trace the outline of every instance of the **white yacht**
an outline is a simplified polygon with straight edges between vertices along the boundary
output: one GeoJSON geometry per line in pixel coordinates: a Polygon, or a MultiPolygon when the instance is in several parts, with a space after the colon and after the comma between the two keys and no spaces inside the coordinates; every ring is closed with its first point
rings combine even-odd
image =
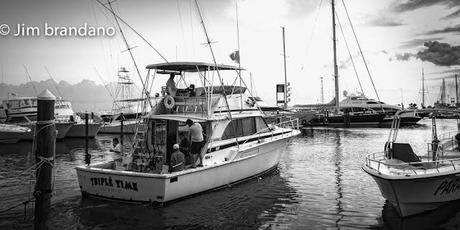
{"type": "Polygon", "coordinates": [[[415,110],[404,110],[400,107],[392,105],[387,104],[383,102],[368,98],[364,94],[358,95],[352,94],[347,96],[344,92],[346,98],[339,102],[341,112],[358,113],[365,113],[370,111],[375,112],[386,115],[383,120],[380,122],[379,126],[390,126],[393,120],[393,117],[396,112],[399,112],[400,120],[400,125],[404,126],[414,125],[423,118],[418,116],[415,110]]]}
{"type": "Polygon", "coordinates": [[[212,80],[225,73],[237,73],[238,67],[197,62],[171,62],[147,66],[148,72],[147,76],[156,75],[156,79],[173,74],[176,75],[176,83],[180,79],[192,79],[192,82],[205,82],[204,86],[195,90],[179,88],[175,96],[166,95],[143,120],[141,131],[135,135],[136,148],[130,153],[122,153],[122,159],[113,161],[80,166],[76,168],[80,188],[83,196],[91,196],[126,201],[164,203],[250,179],[276,168],[282,155],[291,139],[301,132],[288,127],[298,126],[298,120],[292,120],[276,125],[267,125],[260,110],[245,94],[246,87],[236,91],[234,86],[221,86],[220,82],[215,86],[212,80]],[[171,171],[167,168],[174,168],[169,161],[173,145],[183,141],[179,138],[189,136],[189,129],[185,123],[188,118],[200,123],[203,128],[205,143],[201,153],[203,160],[202,167],[191,168],[186,160],[184,171],[171,171]]]}
{"type": "Polygon", "coordinates": [[[399,214],[403,217],[411,216],[431,210],[452,201],[460,199],[460,188],[458,175],[460,175],[460,153],[458,150],[458,141],[455,137],[460,134],[458,131],[445,134],[438,137],[436,133],[436,127],[435,118],[433,118],[433,138],[432,142],[428,144],[428,149],[427,153],[419,155],[415,154],[410,144],[406,143],[397,143],[396,140],[399,120],[396,114],[396,117],[391,130],[388,142],[386,143],[384,152],[370,154],[366,157],[365,164],[362,168],[367,173],[375,180],[380,190],[383,197],[390,202],[399,214]]]}

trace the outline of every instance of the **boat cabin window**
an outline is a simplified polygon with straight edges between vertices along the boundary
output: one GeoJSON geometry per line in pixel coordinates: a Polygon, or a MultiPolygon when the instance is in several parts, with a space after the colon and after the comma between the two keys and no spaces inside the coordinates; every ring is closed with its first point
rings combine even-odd
{"type": "Polygon", "coordinates": [[[231,138],[247,136],[252,135],[258,132],[269,132],[268,127],[264,120],[260,117],[247,117],[249,118],[245,118],[235,119],[229,123],[224,131],[222,138],[222,140],[231,139],[231,138]]]}

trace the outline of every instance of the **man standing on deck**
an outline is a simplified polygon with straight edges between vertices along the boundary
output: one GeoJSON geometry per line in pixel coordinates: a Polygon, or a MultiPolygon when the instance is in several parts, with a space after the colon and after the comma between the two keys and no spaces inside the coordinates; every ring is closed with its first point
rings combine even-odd
{"type": "Polygon", "coordinates": [[[171,73],[169,78],[166,84],[166,88],[167,92],[170,96],[175,97],[177,89],[176,85],[174,81],[175,74],[173,73],[171,73]]]}
{"type": "Polygon", "coordinates": [[[197,166],[199,167],[203,166],[203,163],[201,153],[202,148],[204,145],[204,140],[202,126],[198,123],[193,122],[191,119],[187,119],[186,123],[190,128],[191,142],[192,142],[191,146],[192,164],[192,168],[194,168],[196,163],[197,158],[198,156],[200,160],[200,164],[197,166]]]}

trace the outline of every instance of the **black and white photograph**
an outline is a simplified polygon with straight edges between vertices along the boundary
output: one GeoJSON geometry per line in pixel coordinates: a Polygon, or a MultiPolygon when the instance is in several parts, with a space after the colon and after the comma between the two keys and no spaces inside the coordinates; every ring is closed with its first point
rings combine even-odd
{"type": "Polygon", "coordinates": [[[330,229],[458,229],[460,222],[460,0],[89,0],[1,0],[0,9],[0,229],[330,229]]]}

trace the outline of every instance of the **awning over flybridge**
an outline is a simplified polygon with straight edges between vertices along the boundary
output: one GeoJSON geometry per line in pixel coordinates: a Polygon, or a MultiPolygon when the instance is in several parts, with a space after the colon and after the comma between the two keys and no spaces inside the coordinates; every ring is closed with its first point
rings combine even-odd
{"type": "Polygon", "coordinates": [[[170,63],[166,63],[152,64],[147,66],[146,68],[149,69],[154,69],[162,71],[187,72],[211,71],[216,70],[244,70],[235,66],[219,64],[217,65],[211,63],[197,62],[168,62],[170,63]]]}

